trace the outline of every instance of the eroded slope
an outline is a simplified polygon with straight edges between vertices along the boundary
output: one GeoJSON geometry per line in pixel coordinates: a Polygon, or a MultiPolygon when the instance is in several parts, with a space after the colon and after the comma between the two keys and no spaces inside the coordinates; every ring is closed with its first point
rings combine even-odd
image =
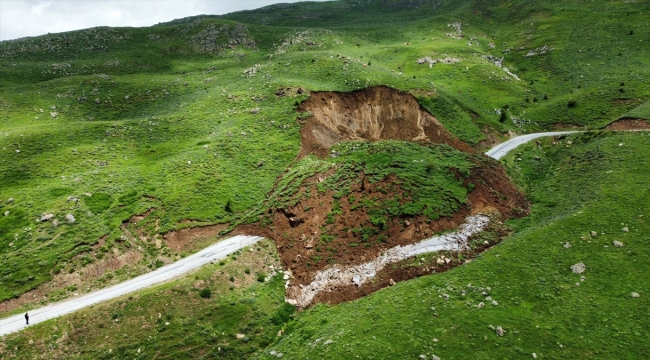
{"type": "Polygon", "coordinates": [[[301,132],[302,143],[300,157],[313,153],[319,156],[327,156],[330,148],[336,143],[347,140],[365,140],[374,141],[391,139],[413,141],[424,143],[446,144],[462,151],[471,151],[471,148],[446,130],[435,117],[420,106],[413,95],[384,86],[378,86],[351,92],[312,92],[310,97],[300,105],[299,110],[312,114],[303,125],[301,132]]]}
{"type": "Polygon", "coordinates": [[[275,240],[284,267],[288,269],[287,300],[301,307],[307,307],[316,302],[336,303],[357,298],[398,281],[460,265],[484,249],[497,243],[505,232],[499,221],[527,214],[528,205],[524,197],[509,179],[499,163],[474,151],[447,131],[434,116],[421,108],[413,96],[387,87],[375,87],[350,93],[314,92],[298,109],[312,114],[302,122],[301,137],[302,143],[299,158],[278,180],[268,199],[258,212],[260,222],[247,228],[247,232],[260,233],[275,240]],[[440,255],[415,266],[402,266],[404,261],[413,256],[409,251],[397,251],[398,247],[412,249],[425,245],[421,241],[447,231],[453,234],[436,248],[440,255]],[[454,235],[457,229],[478,219],[483,219],[480,225],[454,235]]]}

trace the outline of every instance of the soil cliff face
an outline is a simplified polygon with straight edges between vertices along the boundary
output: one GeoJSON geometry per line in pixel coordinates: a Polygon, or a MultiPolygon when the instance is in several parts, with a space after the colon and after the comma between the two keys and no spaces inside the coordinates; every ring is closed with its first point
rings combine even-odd
{"type": "Polygon", "coordinates": [[[309,112],[313,115],[307,119],[301,130],[302,145],[299,158],[311,153],[324,157],[332,145],[345,140],[361,140],[376,141],[389,139],[446,144],[462,151],[472,152],[471,147],[458,139],[444,128],[435,117],[420,106],[413,95],[387,87],[378,86],[347,93],[331,92],[312,92],[310,98],[300,105],[299,110],[309,112]]]}

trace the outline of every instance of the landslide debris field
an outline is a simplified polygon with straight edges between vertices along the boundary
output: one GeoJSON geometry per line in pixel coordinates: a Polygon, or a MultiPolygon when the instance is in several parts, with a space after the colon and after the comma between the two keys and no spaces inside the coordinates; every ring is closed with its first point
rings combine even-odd
{"type": "Polygon", "coordinates": [[[615,130],[646,130],[650,119],[650,4],[642,1],[448,1],[346,0],[329,2],[282,4],[220,16],[203,15],[142,28],[97,28],[0,42],[0,316],[4,317],[111,285],[163,266],[232,234],[264,235],[273,241],[242,251],[172,285],[164,285],[57,320],[47,322],[0,340],[1,358],[244,358],[248,357],[319,358],[463,358],[470,352],[478,358],[615,358],[641,358],[648,353],[647,292],[649,258],[644,234],[647,212],[646,133],[620,133],[615,130]],[[486,149],[519,133],[574,130],[607,130],[534,141],[498,162],[481,155],[486,149]],[[585,263],[584,274],[572,274],[571,265],[585,263]]]}
{"type": "MultiPolygon", "coordinates": [[[[276,242],[284,267],[290,271],[292,278],[287,287],[287,298],[294,301],[305,296],[295,294],[313,281],[319,272],[330,267],[343,268],[372,261],[394,246],[412,244],[440,232],[454,230],[471,215],[481,214],[490,215],[498,222],[525,215],[528,210],[527,201],[508,178],[498,162],[474,151],[447,131],[431,114],[419,107],[413,96],[385,87],[378,87],[347,93],[313,92],[299,109],[313,114],[302,121],[301,139],[301,157],[282,174],[264,204],[257,209],[260,219],[257,226],[248,226],[239,231],[271,237],[276,242]]],[[[465,261],[501,239],[493,233],[490,241],[476,233],[476,239],[445,261],[422,264],[422,271],[395,269],[392,273],[399,281],[418,274],[442,271],[465,261]]],[[[311,294],[309,298],[335,303],[362,296],[396,280],[387,276],[364,286],[350,282],[333,281],[324,294],[311,294]]],[[[299,304],[303,307],[312,303],[303,299],[299,304]]]]}

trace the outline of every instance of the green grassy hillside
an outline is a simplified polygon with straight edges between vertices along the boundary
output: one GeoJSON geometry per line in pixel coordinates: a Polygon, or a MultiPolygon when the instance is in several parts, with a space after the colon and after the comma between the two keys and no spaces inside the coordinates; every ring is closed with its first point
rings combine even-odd
{"type": "Polygon", "coordinates": [[[597,133],[543,140],[523,146],[504,160],[534,202],[530,217],[508,222],[514,233],[505,241],[464,266],[394,285],[359,300],[334,306],[320,305],[289,318],[281,308],[283,291],[279,277],[267,284],[249,286],[256,273],[268,269],[251,264],[249,258],[271,259],[263,243],[251,256],[246,249],[223,265],[212,265],[182,280],[134,294],[57,320],[51,320],[3,340],[4,355],[30,359],[46,349],[56,358],[184,357],[199,358],[275,358],[280,353],[287,359],[330,359],[351,358],[374,359],[418,358],[420,354],[448,359],[466,359],[469,352],[476,359],[512,359],[536,357],[542,359],[643,358],[649,351],[650,324],[647,317],[650,256],[647,219],[650,213],[646,180],[649,170],[646,159],[636,155],[650,150],[650,135],[643,133],[597,133]],[[581,274],[574,274],[570,267],[582,261],[587,269],[581,274]],[[212,299],[200,299],[199,290],[205,287],[212,289],[212,299]],[[235,288],[229,291],[227,277],[234,275],[235,288]],[[497,336],[496,326],[504,328],[504,337],[497,336]],[[243,333],[248,337],[237,340],[235,333],[243,333]],[[192,304],[192,310],[179,304],[192,304]],[[252,269],[249,275],[241,270],[252,269]]]}
{"type": "MultiPolygon", "coordinates": [[[[99,28],[0,42],[0,303],[21,296],[55,278],[84,274],[84,269],[116,254],[138,253],[138,260],[116,273],[119,280],[177,259],[184,254],[151,240],[167,232],[197,224],[229,224],[242,220],[262,203],[278,178],[293,162],[300,150],[300,139],[296,108],[313,90],[348,91],[381,84],[412,93],[451,133],[480,150],[512,131],[522,133],[572,127],[598,129],[622,117],[649,119],[650,81],[650,3],[642,1],[552,1],[348,0],[331,2],[283,4],[220,16],[199,16],[143,28],[99,28]],[[129,236],[125,223],[131,216],[147,213],[142,236],[129,236]]],[[[642,231],[646,198],[643,159],[646,143],[644,135],[616,135],[574,139],[568,149],[541,140],[542,150],[529,146],[520,160],[506,159],[535,204],[532,216],[512,223],[514,236],[478,261],[448,273],[404,283],[352,304],[309,310],[287,329],[294,332],[272,347],[298,358],[325,354],[333,358],[351,350],[368,358],[379,347],[393,356],[433,353],[456,357],[482,343],[478,356],[491,357],[507,348],[511,359],[532,351],[557,358],[607,356],[635,358],[644,352],[648,325],[629,314],[642,313],[643,298],[632,300],[625,296],[646,278],[625,256],[644,264],[643,238],[634,231],[620,235],[625,247],[613,249],[609,235],[580,241],[591,230],[617,235],[620,222],[642,231]],[[457,294],[469,281],[480,287],[490,286],[505,306],[476,310],[458,299],[438,305],[437,290],[452,287],[457,294]],[[587,264],[586,281],[578,288],[566,267],[581,260],[587,264]],[[364,336],[363,346],[336,340],[350,338],[341,329],[364,336]],[[447,306],[449,313],[432,320],[428,316],[430,306],[447,306]],[[483,341],[494,333],[487,325],[504,326],[507,337],[483,341]],[[401,300],[385,315],[377,315],[377,304],[401,300]],[[331,336],[334,342],[323,351],[314,339],[331,336]],[[625,282],[607,271],[624,267],[625,282]],[[615,326],[622,341],[605,341],[615,326]],[[503,273],[517,273],[521,281],[506,282],[503,273]],[[582,340],[572,336],[583,329],[595,329],[582,340]],[[344,326],[344,322],[363,316],[368,319],[344,326]],[[546,254],[532,262],[511,261],[546,254]],[[423,319],[421,324],[407,325],[409,318],[423,319]],[[566,240],[575,245],[565,251],[561,246],[566,240]],[[484,311],[479,323],[475,311],[484,311]]],[[[106,285],[104,281],[63,288],[6,311],[17,311],[106,285]]],[[[479,300],[472,287],[467,296],[479,300]]]]}

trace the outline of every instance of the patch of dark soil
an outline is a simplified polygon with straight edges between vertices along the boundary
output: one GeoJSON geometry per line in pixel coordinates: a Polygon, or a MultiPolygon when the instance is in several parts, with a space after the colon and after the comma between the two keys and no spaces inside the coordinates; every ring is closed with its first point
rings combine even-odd
{"type": "Polygon", "coordinates": [[[311,153],[323,157],[328,156],[332,145],[345,140],[360,140],[375,141],[388,139],[414,141],[424,143],[446,144],[462,151],[473,152],[472,148],[447,131],[434,116],[421,107],[413,95],[383,86],[378,86],[346,93],[336,92],[312,92],[309,99],[300,104],[298,111],[309,112],[313,115],[305,120],[301,129],[301,150],[298,157],[301,158],[311,153]]]}
{"type": "Polygon", "coordinates": [[[606,126],[603,130],[646,130],[650,129],[650,121],[645,120],[641,119],[631,118],[622,118],[606,126]]]}
{"type": "Polygon", "coordinates": [[[185,228],[180,230],[171,231],[163,235],[163,238],[168,247],[177,252],[191,248],[194,243],[198,240],[216,236],[228,227],[228,224],[219,224],[215,225],[206,226],[185,228]]]}

